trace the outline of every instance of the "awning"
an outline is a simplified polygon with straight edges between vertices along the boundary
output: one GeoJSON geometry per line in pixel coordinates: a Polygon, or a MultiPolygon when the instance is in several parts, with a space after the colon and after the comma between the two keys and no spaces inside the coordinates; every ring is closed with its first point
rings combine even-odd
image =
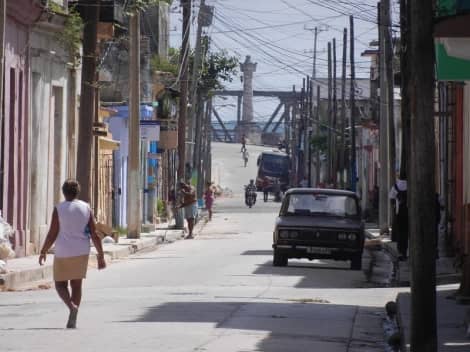
{"type": "Polygon", "coordinates": [[[470,51],[470,46],[465,45],[465,41],[453,40],[449,38],[439,38],[435,45],[436,49],[436,56],[437,78],[440,81],[459,81],[470,80],[470,60],[463,58],[469,56],[465,53],[470,51]],[[453,54],[448,53],[447,49],[450,49],[453,54]],[[459,47],[459,42],[463,46],[459,47]],[[454,56],[455,55],[461,56],[460,57],[454,56]]]}
{"type": "Polygon", "coordinates": [[[120,145],[120,142],[106,137],[99,137],[99,148],[102,150],[115,150],[119,149],[120,145]]]}
{"type": "Polygon", "coordinates": [[[107,107],[100,107],[99,111],[99,115],[100,119],[101,120],[105,118],[107,118],[117,114],[118,112],[117,110],[107,107]]]}
{"type": "MultiPolygon", "coordinates": [[[[112,115],[112,117],[116,117],[123,118],[127,119],[129,115],[129,109],[128,105],[113,105],[105,107],[111,110],[116,111],[116,113],[112,115]]],[[[140,119],[143,120],[151,119],[153,117],[154,111],[153,107],[145,104],[141,104],[140,109],[140,119]]]]}

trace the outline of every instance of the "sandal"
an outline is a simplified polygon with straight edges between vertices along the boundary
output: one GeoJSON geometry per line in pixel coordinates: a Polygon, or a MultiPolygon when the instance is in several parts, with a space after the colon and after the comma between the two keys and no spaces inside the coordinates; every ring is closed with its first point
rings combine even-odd
{"type": "Polygon", "coordinates": [[[68,321],[66,327],[68,329],[74,329],[76,328],[76,324],[78,311],[78,307],[75,307],[70,310],[68,321]]]}

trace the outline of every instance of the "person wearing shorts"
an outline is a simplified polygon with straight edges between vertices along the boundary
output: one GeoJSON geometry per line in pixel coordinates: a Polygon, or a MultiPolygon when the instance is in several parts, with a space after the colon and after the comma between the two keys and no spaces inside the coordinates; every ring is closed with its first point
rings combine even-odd
{"type": "Polygon", "coordinates": [[[212,209],[214,201],[214,190],[212,186],[212,181],[211,183],[210,181],[206,183],[206,189],[204,195],[205,205],[209,215],[209,221],[212,220],[212,209]]]}
{"type": "Polygon", "coordinates": [[[181,189],[181,193],[183,197],[183,202],[181,206],[184,211],[184,216],[187,221],[188,225],[188,235],[185,239],[190,239],[194,238],[193,236],[193,232],[196,216],[197,218],[197,201],[195,189],[191,185],[181,182],[180,185],[181,189]]]}

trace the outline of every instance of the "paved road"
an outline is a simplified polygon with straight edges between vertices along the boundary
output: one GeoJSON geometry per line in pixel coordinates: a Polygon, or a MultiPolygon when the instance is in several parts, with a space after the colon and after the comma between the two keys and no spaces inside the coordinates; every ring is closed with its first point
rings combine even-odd
{"type": "MultiPolygon", "coordinates": [[[[271,261],[271,240],[273,223],[279,204],[274,202],[260,203],[251,212],[243,206],[243,200],[238,196],[217,200],[215,217],[196,239],[176,242],[149,253],[139,255],[112,265],[103,272],[91,271],[86,281],[84,299],[79,315],[77,330],[64,330],[67,313],[53,290],[0,293],[0,351],[7,351],[166,351],[246,352],[250,351],[283,352],[315,351],[324,352],[383,351],[381,344],[382,332],[380,327],[383,305],[394,298],[394,289],[367,288],[363,273],[348,270],[348,263],[328,261],[290,261],[287,268],[273,268],[271,261]]],[[[230,188],[242,184],[242,177],[236,177],[240,165],[219,155],[230,151],[230,147],[216,145],[215,161],[224,166],[222,180],[231,179],[230,188]]]]}

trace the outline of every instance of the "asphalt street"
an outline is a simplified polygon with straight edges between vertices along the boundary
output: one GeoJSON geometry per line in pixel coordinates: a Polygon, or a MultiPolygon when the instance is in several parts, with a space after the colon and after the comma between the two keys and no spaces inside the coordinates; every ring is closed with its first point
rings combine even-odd
{"type": "Polygon", "coordinates": [[[179,241],[162,247],[155,251],[137,255],[112,265],[104,271],[90,271],[85,283],[83,302],[78,317],[77,330],[65,330],[67,311],[53,290],[42,290],[0,293],[0,351],[173,351],[246,352],[250,351],[283,352],[316,351],[322,352],[383,351],[383,332],[381,326],[384,305],[396,296],[395,288],[370,288],[363,273],[349,270],[349,262],[291,260],[286,268],[273,267],[271,247],[273,225],[280,203],[258,202],[253,209],[245,208],[242,197],[244,184],[255,177],[256,155],[262,148],[248,147],[250,158],[248,168],[243,167],[238,145],[214,144],[214,179],[234,191],[233,195],[216,200],[214,218],[194,240],[179,241]]]}

